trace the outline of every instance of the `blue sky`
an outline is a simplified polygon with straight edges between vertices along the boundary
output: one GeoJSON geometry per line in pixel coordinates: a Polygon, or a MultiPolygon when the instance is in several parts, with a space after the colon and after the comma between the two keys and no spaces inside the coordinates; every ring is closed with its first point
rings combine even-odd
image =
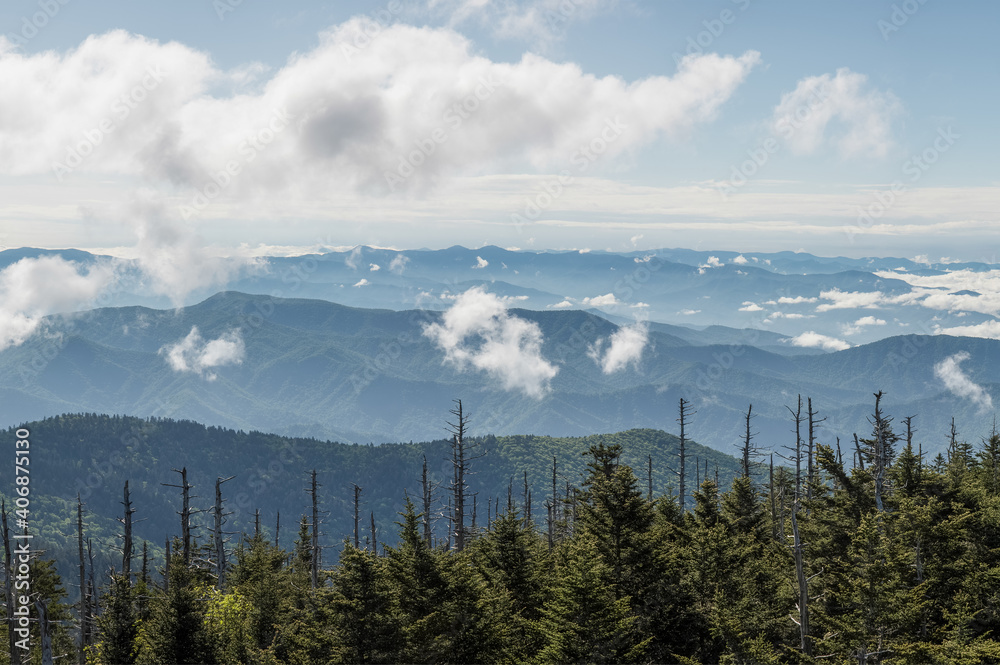
{"type": "Polygon", "coordinates": [[[0,246],[111,248],[125,255],[159,243],[195,243],[221,252],[364,244],[404,247],[497,244],[505,247],[623,249],[680,246],[741,251],[805,250],[817,254],[931,256],[983,261],[996,254],[1000,192],[995,162],[1000,146],[997,129],[1000,4],[984,1],[774,1],[450,0],[266,3],[244,0],[149,2],[54,0],[7,2],[0,11],[0,75],[6,93],[0,107],[0,246]],[[475,109],[459,121],[446,110],[473,97],[475,109]],[[578,149],[594,142],[602,154],[582,157],[578,149]],[[414,155],[420,144],[435,148],[431,154],[414,155]]]}

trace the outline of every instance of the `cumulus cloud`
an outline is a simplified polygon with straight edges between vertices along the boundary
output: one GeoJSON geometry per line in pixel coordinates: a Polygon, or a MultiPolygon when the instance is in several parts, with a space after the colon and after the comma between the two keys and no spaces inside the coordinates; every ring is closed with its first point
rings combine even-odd
{"type": "Polygon", "coordinates": [[[981,411],[987,411],[993,408],[992,397],[983,387],[973,382],[960,366],[962,362],[970,359],[970,353],[962,351],[953,355],[936,364],[934,368],[935,376],[942,381],[947,389],[956,396],[970,401],[977,405],[981,411]]]}
{"type": "Polygon", "coordinates": [[[797,296],[793,297],[784,296],[778,299],[777,304],[792,304],[813,303],[817,301],[817,298],[813,297],[797,296]]]}
{"type": "Polygon", "coordinates": [[[808,331],[797,336],[791,339],[791,344],[795,346],[809,348],[820,348],[827,351],[838,351],[852,348],[848,342],[812,331],[808,331]]]}
{"type": "Polygon", "coordinates": [[[634,325],[621,327],[612,334],[606,348],[604,339],[598,339],[588,350],[588,356],[600,366],[604,374],[610,374],[624,369],[627,365],[631,364],[638,369],[642,354],[649,341],[648,326],[642,322],[634,325]]]}
{"type": "Polygon", "coordinates": [[[747,258],[741,254],[733,259],[733,263],[739,265],[745,265],[749,262],[747,258]]]}
{"type": "Polygon", "coordinates": [[[738,311],[743,312],[756,312],[763,311],[764,308],[757,304],[751,301],[744,301],[738,311]]]}
{"type": "Polygon", "coordinates": [[[477,264],[471,267],[474,269],[481,269],[486,268],[489,264],[489,262],[481,257],[477,255],[477,264]]]}
{"type": "Polygon", "coordinates": [[[553,305],[549,305],[548,307],[554,309],[568,309],[574,307],[574,303],[568,299],[564,299],[564,300],[560,302],[553,305]]]}
{"type": "Polygon", "coordinates": [[[1000,315],[1000,271],[996,270],[977,272],[969,270],[957,270],[935,275],[920,275],[885,272],[876,273],[878,277],[899,279],[908,283],[922,296],[920,304],[930,309],[952,311],[967,311],[993,315],[1000,315]]]}
{"type": "Polygon", "coordinates": [[[179,373],[193,373],[209,381],[217,380],[217,375],[212,369],[228,365],[240,365],[245,357],[245,346],[239,331],[230,331],[213,340],[206,341],[195,325],[185,338],[171,345],[166,345],[159,350],[159,354],[165,356],[172,370],[179,373]]]}
{"type": "Polygon", "coordinates": [[[685,316],[690,316],[695,315],[703,311],[699,309],[684,309],[678,313],[685,316]]]}
{"type": "Polygon", "coordinates": [[[585,297],[582,302],[585,306],[598,307],[609,307],[619,305],[620,303],[612,292],[611,293],[593,297],[585,297]]]}
{"type": "Polygon", "coordinates": [[[543,338],[539,325],[510,314],[504,302],[494,294],[487,293],[482,287],[475,287],[458,296],[453,305],[442,316],[442,322],[424,325],[423,333],[445,352],[445,362],[462,371],[469,367],[485,372],[492,378],[498,380],[505,390],[520,391],[529,396],[540,399],[550,391],[550,381],[558,372],[558,368],[546,361],[541,353],[543,338]]]}
{"type": "Polygon", "coordinates": [[[20,345],[37,331],[45,315],[56,313],[68,313],[79,310],[92,303],[115,279],[115,266],[109,263],[93,265],[85,270],[75,262],[68,261],[58,256],[43,256],[38,258],[23,258],[0,271],[0,351],[12,346],[20,345]]]}
{"type": "Polygon", "coordinates": [[[842,67],[833,76],[826,74],[801,79],[794,91],[785,94],[773,112],[772,129],[796,154],[811,154],[819,151],[826,145],[833,145],[843,157],[884,157],[893,143],[892,123],[902,110],[902,105],[892,93],[879,91],[869,86],[867,76],[842,67]]]}
{"type": "MultiPolygon", "coordinates": [[[[218,70],[207,53],[176,42],[162,43],[119,30],[90,37],[76,49],[25,54],[0,50],[0,78],[19,91],[0,100],[0,173],[21,175],[51,173],[54,164],[75,163],[68,178],[82,174],[139,176],[160,187],[186,191],[184,203],[190,205],[196,192],[212,191],[212,206],[239,204],[247,210],[281,192],[285,211],[300,202],[334,198],[346,192],[390,194],[389,173],[398,173],[418,143],[445,136],[417,168],[407,163],[398,188],[421,191],[458,172],[506,172],[511,168],[563,168],[579,147],[610,131],[619,133],[608,145],[604,159],[630,153],[662,136],[682,136],[695,125],[711,121],[761,59],[755,51],[736,57],[708,54],[687,56],[673,76],[652,76],[634,81],[590,75],[573,63],[558,63],[530,53],[513,63],[491,61],[454,29],[391,24],[362,51],[352,52],[356,35],[363,32],[364,18],[355,18],[322,32],[314,49],[292,55],[284,66],[263,74],[250,88],[226,86],[240,72],[218,70]],[[240,173],[217,185],[218,169],[233,161],[240,167],[240,173]],[[476,106],[475,112],[459,116],[455,105],[476,106]],[[263,136],[269,140],[255,147],[246,140],[263,136]],[[142,88],[142,102],[129,97],[142,88]],[[79,162],[68,155],[87,152],[79,162]]],[[[233,218],[239,210],[224,209],[233,218]]]]}
{"type": "Polygon", "coordinates": [[[858,319],[852,323],[845,324],[842,326],[843,334],[848,335],[853,335],[858,334],[863,331],[866,327],[877,326],[883,326],[887,325],[887,321],[871,316],[866,316],[858,319]]]}
{"type": "Polygon", "coordinates": [[[369,270],[372,272],[376,272],[380,270],[381,269],[380,265],[373,263],[369,265],[369,270]]]}
{"type": "Polygon", "coordinates": [[[370,285],[370,282],[366,278],[362,278],[356,283],[351,286],[356,287],[362,287],[370,285]]]}
{"type": "Polygon", "coordinates": [[[698,266],[699,270],[698,269],[699,274],[705,274],[707,269],[723,267],[723,264],[718,257],[714,256],[710,256],[706,263],[698,266]]]}

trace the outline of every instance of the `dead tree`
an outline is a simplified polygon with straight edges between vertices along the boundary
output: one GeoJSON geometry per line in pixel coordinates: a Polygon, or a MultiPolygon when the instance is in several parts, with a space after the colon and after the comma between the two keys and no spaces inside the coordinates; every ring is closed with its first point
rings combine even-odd
{"type": "MultiPolygon", "coordinates": [[[[423,456],[423,465],[421,482],[422,486],[423,515],[422,515],[424,539],[428,548],[432,547],[432,536],[431,509],[433,498],[433,490],[428,477],[426,455],[423,456]]],[[[357,548],[357,536],[354,543],[357,548]]],[[[355,529],[357,533],[357,526],[355,529]]]]}
{"type": "Polygon", "coordinates": [[[279,545],[280,521],[280,511],[277,511],[276,516],[276,525],[274,541],[274,546],[276,549],[279,545]]]}
{"type": "Polygon", "coordinates": [[[740,447],[742,476],[747,479],[750,479],[752,470],[757,464],[756,458],[760,455],[759,450],[753,443],[753,439],[757,432],[752,432],[752,418],[757,416],[752,414],[752,404],[750,404],[744,418],[745,424],[745,429],[742,446],[740,447]]]}
{"type": "Polygon", "coordinates": [[[885,487],[885,476],[888,464],[887,437],[887,432],[891,419],[887,419],[882,415],[881,406],[882,390],[875,395],[875,409],[873,417],[868,420],[874,425],[874,437],[872,443],[872,472],[875,483],[875,501],[877,510],[880,514],[884,512],[883,495],[885,487]]]}
{"type": "Polygon", "coordinates": [[[816,440],[815,431],[826,418],[816,419],[818,413],[813,411],[811,396],[807,400],[808,433],[807,456],[807,485],[806,487],[807,499],[812,499],[812,491],[815,480],[815,472],[814,455],[816,440]]]}
{"type": "MultiPolygon", "coordinates": [[[[79,608],[80,634],[78,649],[78,665],[85,665],[86,661],[85,650],[89,643],[90,636],[89,629],[89,617],[90,613],[86,583],[86,562],[84,556],[83,515],[83,506],[82,501],[78,492],[78,512],[77,517],[80,593],[79,608]]],[[[6,547],[6,517],[4,513],[4,534],[6,547]]],[[[10,601],[7,608],[11,607],[10,601]]]]}
{"type": "Polygon", "coordinates": [[[795,465],[795,481],[794,506],[797,507],[802,495],[801,490],[801,478],[802,448],[803,441],[801,434],[801,427],[804,420],[801,413],[802,401],[800,394],[797,399],[797,408],[794,410],[786,405],[786,407],[792,415],[795,426],[795,443],[794,447],[785,447],[791,452],[790,456],[778,455],[789,461],[793,461],[795,465]]]}
{"type": "Polygon", "coordinates": [[[38,624],[41,637],[41,661],[42,665],[53,665],[52,643],[50,625],[46,604],[40,596],[35,599],[34,603],[38,617],[38,624]]]}
{"type": "Polygon", "coordinates": [[[182,490],[182,510],[178,513],[181,517],[182,545],[182,560],[185,567],[190,566],[191,544],[191,516],[202,511],[198,510],[192,511],[190,507],[190,502],[191,496],[190,491],[193,486],[187,483],[187,477],[186,466],[180,470],[172,469],[181,475],[181,485],[177,485],[162,483],[165,486],[178,488],[182,490]]]}
{"type": "Polygon", "coordinates": [[[799,626],[800,638],[800,647],[803,653],[810,657],[812,656],[812,641],[809,634],[808,587],[808,580],[805,574],[804,565],[804,545],[801,541],[796,517],[798,509],[798,501],[796,501],[791,512],[791,520],[793,535],[793,550],[798,588],[798,609],[799,617],[796,622],[799,626]]]}
{"type": "Polygon", "coordinates": [[[311,588],[314,589],[318,588],[320,559],[321,552],[319,542],[319,521],[317,472],[314,468],[311,473],[311,481],[308,493],[310,494],[312,507],[311,552],[311,588]]]}
{"type": "Polygon", "coordinates": [[[131,504],[128,480],[124,484],[123,499],[124,515],[122,520],[123,528],[122,571],[126,584],[131,584],[131,567],[133,547],[132,526],[132,516],[135,511],[131,504]]]}
{"type": "Polygon", "coordinates": [[[470,416],[465,413],[460,398],[453,401],[456,406],[449,412],[453,417],[454,422],[446,421],[447,426],[446,430],[452,435],[452,463],[453,467],[452,498],[452,513],[451,520],[454,533],[456,551],[462,551],[465,547],[467,532],[465,521],[466,499],[469,494],[467,477],[470,473],[468,466],[471,461],[482,457],[484,453],[474,454],[473,448],[466,439],[470,416]]]}
{"type": "Polygon", "coordinates": [[[356,484],[352,484],[354,499],[353,497],[354,517],[354,529],[353,533],[354,539],[354,544],[355,550],[359,548],[360,541],[359,522],[360,497],[362,490],[362,488],[356,484]]]}
{"type": "MultiPolygon", "coordinates": [[[[652,462],[651,455],[647,455],[647,501],[652,504],[653,498],[652,462]]],[[[553,477],[553,487],[555,480],[553,477]]]]}
{"type": "Polygon", "coordinates": [[[372,550],[373,554],[378,555],[378,546],[376,524],[375,525],[374,514],[372,510],[370,519],[371,519],[370,525],[371,531],[371,542],[372,550]]]}
{"type": "Polygon", "coordinates": [[[691,409],[690,402],[680,397],[679,406],[679,417],[676,421],[680,424],[679,452],[679,495],[678,500],[681,514],[685,513],[686,495],[686,426],[690,417],[696,413],[691,409]]]}
{"type": "Polygon", "coordinates": [[[217,477],[215,488],[214,525],[213,534],[215,549],[217,576],[217,589],[223,589],[224,587],[227,564],[224,543],[224,539],[223,526],[225,522],[225,517],[230,513],[224,513],[223,506],[224,501],[222,497],[221,488],[222,484],[234,478],[236,476],[231,476],[226,478],[217,477]]]}

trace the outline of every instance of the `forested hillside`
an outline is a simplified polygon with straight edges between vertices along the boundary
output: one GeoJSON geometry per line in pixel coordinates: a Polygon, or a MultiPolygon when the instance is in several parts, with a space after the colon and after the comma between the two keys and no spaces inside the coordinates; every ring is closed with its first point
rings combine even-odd
{"type": "MultiPolygon", "coordinates": [[[[791,466],[758,467],[751,429],[734,480],[708,474],[684,507],[659,484],[651,496],[642,460],[608,437],[587,439],[583,475],[550,491],[550,449],[509,454],[532,463],[533,520],[526,513],[527,497],[502,483],[499,509],[473,522],[469,505],[475,492],[455,467],[449,480],[452,508],[444,538],[430,531],[421,487],[401,483],[394,492],[402,501],[391,546],[384,544],[385,530],[364,520],[333,561],[316,546],[312,517],[289,518],[295,541],[274,540],[263,528],[232,541],[221,558],[210,535],[183,536],[179,525],[163,534],[174,536],[166,570],[156,570],[133,542],[134,558],[116,554],[112,581],[83,600],[89,658],[98,663],[426,663],[521,662],[744,663],[1000,663],[1000,647],[994,639],[1000,620],[1000,434],[973,447],[955,429],[946,454],[926,460],[915,434],[915,419],[894,422],[876,400],[870,435],[858,439],[855,457],[811,440],[801,422],[786,451],[791,466]]],[[[463,440],[463,414],[452,421],[451,458],[468,461],[481,441],[463,440]]],[[[56,644],[70,653],[75,629],[70,622],[56,624],[56,644]]],[[[54,596],[56,579],[43,570],[53,589],[49,611],[70,615],[54,596]]],[[[498,449],[526,451],[524,441],[510,440],[498,449]]],[[[285,491],[302,492],[304,479],[282,484],[285,491]]],[[[133,516],[119,505],[126,534],[133,516]]],[[[625,444],[643,437],[634,431],[619,438],[625,444]]],[[[78,419],[95,425],[116,420],[90,417],[78,419]]],[[[136,493],[128,505],[140,508],[136,493]]]]}

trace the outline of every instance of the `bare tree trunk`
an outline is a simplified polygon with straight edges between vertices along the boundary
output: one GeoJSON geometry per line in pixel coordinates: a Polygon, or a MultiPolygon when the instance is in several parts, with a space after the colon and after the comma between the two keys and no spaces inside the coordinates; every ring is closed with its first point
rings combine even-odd
{"type": "Polygon", "coordinates": [[[122,572],[127,583],[131,585],[131,567],[133,547],[132,524],[132,516],[135,511],[131,505],[128,480],[124,484],[123,497],[124,514],[123,521],[123,533],[122,572]]]}
{"type": "Polygon", "coordinates": [[[797,503],[792,506],[791,520],[793,535],[793,548],[799,593],[798,607],[799,613],[800,648],[808,656],[812,657],[812,643],[809,635],[808,588],[808,581],[805,574],[803,556],[803,547],[800,537],[796,517],[798,507],[797,503]]]}
{"type": "Polygon", "coordinates": [[[276,516],[276,525],[274,543],[274,547],[278,548],[279,544],[280,522],[280,511],[277,511],[276,516]]]}
{"type": "Polygon", "coordinates": [[[769,482],[769,496],[772,530],[772,534],[776,541],[779,539],[777,514],[776,511],[774,475],[773,453],[770,457],[769,482]]]}
{"type": "Polygon", "coordinates": [[[181,485],[177,485],[162,483],[162,485],[171,487],[180,488],[182,491],[182,511],[179,513],[181,517],[182,545],[182,559],[185,567],[190,566],[191,532],[190,520],[193,513],[190,508],[190,490],[193,487],[187,483],[187,477],[186,466],[180,470],[172,469],[181,475],[181,485]]]}
{"type": "MultiPolygon", "coordinates": [[[[220,477],[217,478],[215,489],[214,524],[214,528],[213,532],[214,538],[217,574],[217,588],[221,590],[224,588],[227,565],[224,543],[223,525],[225,515],[223,511],[223,500],[221,490],[221,485],[234,477],[234,475],[224,479],[220,477]]],[[[275,541],[277,545],[277,528],[276,533],[275,541]]]]}
{"type": "MultiPolygon", "coordinates": [[[[426,455],[423,459],[422,482],[423,518],[423,525],[424,539],[429,549],[432,545],[431,511],[432,497],[432,491],[428,477],[426,455]]],[[[356,539],[356,548],[357,546],[357,537],[356,539]]]]}
{"type": "Polygon", "coordinates": [[[378,546],[376,526],[374,518],[374,514],[375,513],[371,512],[370,523],[371,533],[372,547],[372,551],[377,557],[378,553],[378,546]]]}
{"type": "MultiPolygon", "coordinates": [[[[647,455],[647,502],[652,503],[653,490],[652,471],[652,462],[651,455],[647,455]]],[[[553,476],[553,488],[555,484],[555,479],[553,476]]]]}
{"type": "Polygon", "coordinates": [[[311,471],[311,482],[309,492],[311,496],[312,510],[311,555],[311,588],[314,589],[318,588],[320,551],[319,540],[319,518],[316,470],[311,471]]]}
{"type": "Polygon", "coordinates": [[[453,525],[456,549],[461,552],[464,548],[466,536],[465,513],[465,498],[468,492],[466,479],[467,467],[466,433],[470,417],[464,413],[462,400],[453,400],[457,406],[449,412],[455,417],[455,422],[448,422],[448,429],[452,434],[453,455],[452,460],[454,468],[453,483],[453,525]]]}
{"type": "Polygon", "coordinates": [[[355,549],[359,548],[360,539],[359,526],[359,515],[361,487],[356,484],[353,484],[354,497],[353,501],[354,505],[354,545],[355,549]]]}
{"type": "MultiPolygon", "coordinates": [[[[78,511],[77,518],[80,592],[79,609],[80,633],[78,649],[78,665],[86,665],[85,649],[89,644],[89,628],[88,621],[89,609],[87,605],[86,580],[86,562],[84,556],[83,517],[83,510],[82,501],[78,492],[78,511]]],[[[5,546],[6,544],[6,518],[4,518],[5,546]]],[[[8,600],[8,608],[12,601],[8,600]]],[[[9,566],[9,552],[7,562],[9,566]]]]}
{"type": "Polygon", "coordinates": [[[679,478],[679,493],[678,500],[681,514],[685,513],[686,505],[686,427],[688,418],[695,413],[691,411],[690,402],[680,397],[679,406],[679,417],[677,421],[680,425],[679,450],[679,468],[678,472],[679,478]]]}
{"type": "Polygon", "coordinates": [[[42,665],[53,665],[52,640],[51,636],[50,623],[48,617],[47,608],[45,603],[40,597],[35,600],[35,605],[38,616],[39,630],[41,637],[41,661],[42,665]]]}

